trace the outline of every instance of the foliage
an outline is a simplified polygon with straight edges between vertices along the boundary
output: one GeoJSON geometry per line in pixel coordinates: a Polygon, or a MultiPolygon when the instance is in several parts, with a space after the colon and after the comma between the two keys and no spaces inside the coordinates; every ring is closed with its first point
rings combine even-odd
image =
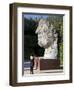
{"type": "Polygon", "coordinates": [[[60,61],[61,66],[63,63],[63,15],[51,15],[48,17],[49,23],[50,25],[52,23],[54,26],[58,34],[58,58],[60,61]]]}
{"type": "Polygon", "coordinates": [[[31,19],[24,18],[24,56],[25,60],[29,60],[31,55],[42,56],[43,56],[44,52],[44,48],[39,47],[37,43],[37,34],[35,34],[35,30],[36,30],[38,24],[38,20],[36,19],[29,18],[31,19]]]}

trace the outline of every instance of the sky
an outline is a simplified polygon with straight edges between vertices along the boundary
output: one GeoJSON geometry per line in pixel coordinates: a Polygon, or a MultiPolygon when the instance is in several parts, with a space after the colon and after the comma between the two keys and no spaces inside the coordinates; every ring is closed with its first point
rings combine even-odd
{"type": "Polygon", "coordinates": [[[49,17],[50,16],[58,16],[56,15],[60,16],[58,15],[63,16],[63,14],[40,14],[36,13],[38,14],[34,13],[25,13],[23,14],[25,18],[30,19],[30,18],[34,19],[38,18],[37,19],[41,18],[45,18],[45,19],[49,17]]]}
{"type": "Polygon", "coordinates": [[[42,18],[40,17],[44,18],[47,18],[48,16],[49,15],[45,15],[41,14],[42,15],[38,14],[24,14],[24,17],[30,19],[30,18],[34,19],[37,18],[42,18]]]}

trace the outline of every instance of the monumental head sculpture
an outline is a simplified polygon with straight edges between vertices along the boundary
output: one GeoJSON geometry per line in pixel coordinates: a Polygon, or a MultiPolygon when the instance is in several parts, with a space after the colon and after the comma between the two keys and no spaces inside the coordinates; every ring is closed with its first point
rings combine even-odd
{"type": "Polygon", "coordinates": [[[38,26],[35,33],[38,35],[38,45],[41,47],[45,48],[45,50],[44,57],[47,58],[56,59],[57,58],[58,48],[57,50],[57,45],[58,35],[52,23],[51,25],[48,20],[44,19],[40,19],[39,24],[38,22],[38,26]]]}

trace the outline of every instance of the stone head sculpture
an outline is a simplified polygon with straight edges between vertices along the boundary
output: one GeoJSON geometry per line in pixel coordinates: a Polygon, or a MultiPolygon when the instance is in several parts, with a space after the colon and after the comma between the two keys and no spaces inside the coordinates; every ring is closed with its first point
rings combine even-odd
{"type": "MultiPolygon", "coordinates": [[[[47,21],[46,19],[42,19],[40,20],[37,28],[35,33],[38,34],[38,44],[41,47],[45,48],[45,52],[47,53],[47,51],[46,51],[47,49],[50,49],[48,50],[48,54],[50,54],[50,51],[53,51],[52,49],[52,47],[55,48],[56,50],[57,51],[57,33],[56,33],[56,30],[54,29],[54,26],[52,24],[50,26],[49,21],[47,21]]],[[[47,56],[51,56],[51,55],[46,55],[45,53],[44,56],[48,57],[47,56]]],[[[53,54],[55,54],[55,50],[53,54]]],[[[52,57],[49,57],[52,58],[54,55],[52,57]]],[[[56,52],[57,53],[57,52],[56,52]]]]}

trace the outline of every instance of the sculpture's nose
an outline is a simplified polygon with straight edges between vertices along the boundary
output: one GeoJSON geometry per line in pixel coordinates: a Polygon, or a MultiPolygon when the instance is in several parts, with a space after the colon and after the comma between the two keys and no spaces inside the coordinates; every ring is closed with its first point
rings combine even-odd
{"type": "Polygon", "coordinates": [[[35,32],[37,35],[38,31],[38,27],[35,32]]]}
{"type": "Polygon", "coordinates": [[[40,28],[38,26],[35,32],[37,34],[40,32],[40,28]]]}

